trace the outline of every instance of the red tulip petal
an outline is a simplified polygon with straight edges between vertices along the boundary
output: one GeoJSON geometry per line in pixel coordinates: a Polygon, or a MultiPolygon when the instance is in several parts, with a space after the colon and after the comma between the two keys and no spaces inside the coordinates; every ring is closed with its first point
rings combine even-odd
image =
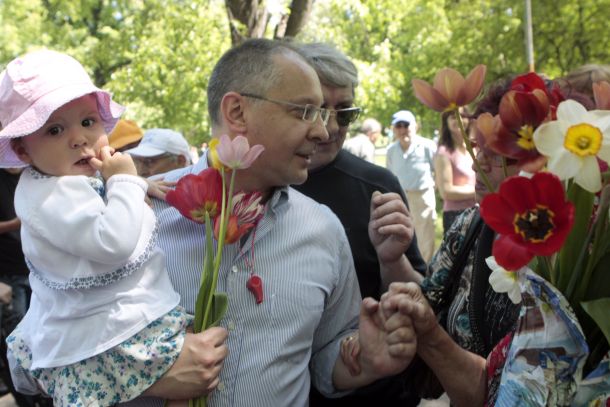
{"type": "Polygon", "coordinates": [[[498,192],[505,201],[512,209],[514,213],[522,213],[536,207],[537,201],[537,196],[530,179],[520,176],[512,176],[505,179],[501,184],[498,192]]]}
{"type": "Polygon", "coordinates": [[[534,255],[523,245],[512,236],[500,235],[494,242],[492,250],[492,253],[497,263],[507,270],[515,271],[525,266],[530,262],[534,255]]]}
{"type": "Polygon", "coordinates": [[[537,199],[539,203],[548,207],[551,209],[564,205],[566,201],[566,198],[562,183],[557,176],[549,172],[539,172],[532,177],[531,182],[533,185],[533,189],[539,193],[537,199]]]}
{"type": "Polygon", "coordinates": [[[534,72],[530,72],[525,74],[517,76],[511,83],[511,89],[520,91],[529,92],[535,89],[540,89],[546,91],[545,81],[537,74],[534,72]]]}
{"type": "Polygon", "coordinates": [[[439,112],[443,112],[449,105],[449,101],[443,97],[440,93],[426,82],[422,80],[418,79],[412,79],[412,85],[415,97],[423,104],[432,109],[439,112]]]}
{"type": "Polygon", "coordinates": [[[465,83],[464,77],[456,70],[449,68],[442,68],[435,76],[433,86],[449,103],[457,103],[461,91],[465,83]]]}
{"type": "Polygon", "coordinates": [[[486,224],[499,234],[514,234],[514,229],[513,222],[514,216],[514,212],[510,206],[504,201],[500,195],[495,192],[484,197],[480,205],[480,214],[486,224]]]}
{"type": "Polygon", "coordinates": [[[481,91],[484,84],[485,77],[486,73],[486,66],[481,64],[473,68],[466,78],[465,82],[460,94],[460,97],[457,102],[459,106],[463,106],[468,104],[475,100],[481,91]]]}

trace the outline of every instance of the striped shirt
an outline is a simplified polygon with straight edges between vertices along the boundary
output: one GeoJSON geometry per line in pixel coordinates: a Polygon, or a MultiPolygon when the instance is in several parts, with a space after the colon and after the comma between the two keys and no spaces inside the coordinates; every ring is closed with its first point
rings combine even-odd
{"type": "MultiPolygon", "coordinates": [[[[291,188],[285,187],[276,190],[267,204],[264,216],[259,223],[255,234],[251,234],[240,249],[239,244],[228,245],[224,248],[217,289],[229,295],[229,308],[221,323],[229,332],[227,343],[229,352],[220,375],[220,383],[209,399],[210,407],[225,406],[307,406],[310,381],[325,395],[336,393],[332,383],[332,371],[339,352],[339,340],[356,328],[361,299],[349,245],[342,225],[330,210],[291,188]],[[264,300],[259,306],[245,286],[252,271],[261,276],[264,290],[264,300]],[[248,265],[254,263],[253,270],[248,265]]],[[[193,314],[204,256],[204,227],[181,216],[178,211],[163,202],[155,202],[154,208],[160,225],[159,245],[166,253],[168,271],[174,287],[181,295],[181,305],[193,314]]],[[[169,182],[189,173],[197,173],[208,166],[204,159],[194,166],[171,172],[164,177],[169,182]]],[[[162,406],[159,400],[141,398],[124,406],[162,406]]]]}

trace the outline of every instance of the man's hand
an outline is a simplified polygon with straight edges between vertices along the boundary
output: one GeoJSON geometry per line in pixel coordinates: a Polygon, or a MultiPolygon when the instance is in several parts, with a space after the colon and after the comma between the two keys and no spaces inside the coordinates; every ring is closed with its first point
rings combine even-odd
{"type": "Polygon", "coordinates": [[[145,391],[144,395],[176,400],[183,400],[201,396],[210,393],[219,383],[219,374],[228,351],[225,341],[228,334],[225,328],[214,327],[197,334],[187,334],[180,355],[172,367],[154,384],[145,391]]]}
{"type": "Polygon", "coordinates": [[[4,283],[0,282],[0,303],[7,304],[9,304],[12,300],[12,288],[11,286],[4,283]]]}
{"type": "Polygon", "coordinates": [[[100,149],[99,157],[92,157],[89,161],[89,163],[92,167],[100,172],[105,181],[113,175],[120,174],[137,175],[137,171],[133,160],[129,154],[124,154],[119,152],[115,152],[110,146],[105,146],[100,149]]]}
{"type": "MultiPolygon", "coordinates": [[[[397,312],[384,314],[377,301],[371,298],[365,298],[362,303],[359,324],[358,338],[351,339],[359,341],[359,354],[354,356],[346,354],[344,349],[343,354],[346,358],[339,357],[333,373],[333,380],[336,388],[344,390],[363,386],[381,378],[399,373],[407,367],[416,353],[417,345],[415,333],[409,317],[403,313],[397,312]]],[[[352,350],[358,351],[354,346],[352,350]]]]}
{"type": "Polygon", "coordinates": [[[410,214],[404,202],[399,194],[393,193],[388,193],[382,194],[376,190],[371,198],[370,219],[368,229],[370,239],[377,253],[380,262],[385,263],[389,263],[398,261],[411,244],[414,234],[414,228],[410,214]]]}

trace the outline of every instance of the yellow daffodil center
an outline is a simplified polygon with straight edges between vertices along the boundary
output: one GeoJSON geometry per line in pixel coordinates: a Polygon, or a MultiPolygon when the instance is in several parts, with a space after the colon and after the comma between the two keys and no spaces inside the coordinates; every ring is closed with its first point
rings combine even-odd
{"type": "Polygon", "coordinates": [[[553,219],[555,215],[550,209],[542,205],[537,205],[536,208],[530,209],[522,213],[516,213],[513,222],[515,233],[519,234],[526,241],[532,243],[540,243],[546,241],[549,237],[553,235],[554,225],[553,219]]]}
{"type": "Polygon", "coordinates": [[[512,271],[505,270],[504,273],[506,278],[512,280],[512,282],[516,282],[518,276],[516,272],[512,271]]]}
{"type": "Polygon", "coordinates": [[[598,128],[586,123],[582,123],[569,127],[564,139],[564,147],[569,151],[580,157],[591,156],[596,156],[601,146],[602,138],[602,133],[598,128]]]}
{"type": "Polygon", "coordinates": [[[517,141],[517,145],[523,149],[527,150],[531,150],[535,148],[533,140],[533,136],[534,130],[531,125],[523,125],[518,132],[519,138],[517,141]]]}

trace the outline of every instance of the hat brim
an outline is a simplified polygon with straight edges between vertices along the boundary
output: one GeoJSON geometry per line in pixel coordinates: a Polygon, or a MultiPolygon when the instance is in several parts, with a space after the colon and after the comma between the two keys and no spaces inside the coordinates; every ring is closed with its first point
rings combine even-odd
{"type": "Polygon", "coordinates": [[[82,83],[69,86],[65,86],[55,90],[41,97],[16,119],[0,130],[0,167],[4,168],[11,167],[23,167],[28,165],[16,156],[10,145],[10,139],[30,135],[42,127],[47,121],[52,113],[64,105],[87,94],[95,94],[97,99],[99,111],[105,130],[109,134],[115,126],[125,108],[113,101],[109,93],[98,88],[91,84],[82,83]]]}
{"type": "Polygon", "coordinates": [[[166,153],[166,151],[152,146],[148,144],[141,144],[136,147],[132,149],[127,150],[124,152],[135,156],[144,157],[152,157],[164,154],[166,153]]]}

